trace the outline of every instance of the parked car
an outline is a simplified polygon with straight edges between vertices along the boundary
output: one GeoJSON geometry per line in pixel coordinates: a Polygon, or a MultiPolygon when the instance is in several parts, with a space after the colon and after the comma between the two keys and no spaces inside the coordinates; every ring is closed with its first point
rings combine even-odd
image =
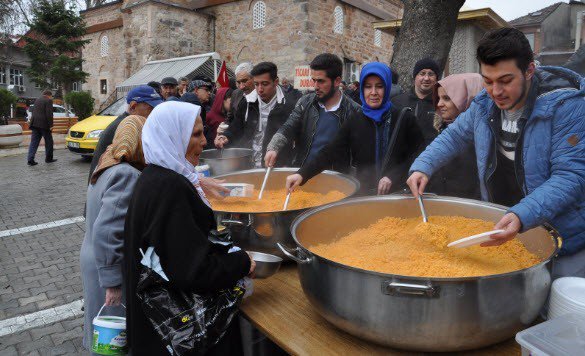
{"type": "MultiPolygon", "coordinates": [[[[62,106],[61,105],[53,104],[53,117],[56,118],[65,118],[67,117],[66,113],[67,113],[66,109],[62,106]]],[[[31,104],[33,105],[30,105],[26,113],[26,118],[30,123],[33,108],[35,104],[31,104]]],[[[69,110],[69,117],[74,117],[76,116],[73,112],[69,110]]]]}
{"type": "Polygon", "coordinates": [[[92,157],[101,133],[112,121],[125,112],[127,106],[125,98],[121,98],[96,115],[93,115],[77,123],[70,128],[66,137],[67,148],[72,152],[87,157],[92,157]]]}

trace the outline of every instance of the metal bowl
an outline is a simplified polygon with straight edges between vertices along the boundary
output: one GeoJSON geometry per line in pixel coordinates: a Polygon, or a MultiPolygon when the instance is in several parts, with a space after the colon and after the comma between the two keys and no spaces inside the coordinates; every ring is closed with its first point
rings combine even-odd
{"type": "Polygon", "coordinates": [[[224,150],[215,149],[205,150],[201,153],[200,158],[201,164],[205,164],[209,165],[211,175],[214,176],[226,174],[238,171],[250,169],[254,167],[253,158],[253,152],[251,149],[237,148],[222,149],[224,150]]]}
{"type": "Polygon", "coordinates": [[[248,251],[248,253],[256,263],[255,274],[255,278],[260,279],[266,278],[271,276],[278,271],[283,260],[282,258],[277,256],[265,253],[252,251],[248,251]]]}

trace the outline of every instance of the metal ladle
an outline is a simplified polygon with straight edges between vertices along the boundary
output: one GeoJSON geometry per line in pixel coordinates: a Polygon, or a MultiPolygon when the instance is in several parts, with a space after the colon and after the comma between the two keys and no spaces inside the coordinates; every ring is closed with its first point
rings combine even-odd
{"type": "Polygon", "coordinates": [[[419,208],[420,208],[423,220],[424,223],[428,223],[428,217],[426,212],[425,209],[422,197],[423,196],[419,194],[418,196],[418,200],[419,208]]]}
{"type": "Polygon", "coordinates": [[[265,189],[266,184],[270,173],[272,169],[272,167],[268,167],[262,184],[261,189],[258,198],[259,201],[262,197],[263,193],[265,189]]]}

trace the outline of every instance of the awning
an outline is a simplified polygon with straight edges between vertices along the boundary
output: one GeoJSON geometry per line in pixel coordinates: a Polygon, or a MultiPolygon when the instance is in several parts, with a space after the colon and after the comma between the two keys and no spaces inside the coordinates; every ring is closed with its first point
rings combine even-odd
{"type": "Polygon", "coordinates": [[[123,93],[128,91],[133,87],[140,85],[145,85],[151,81],[155,81],[159,82],[166,77],[175,77],[177,80],[182,77],[186,77],[190,79],[196,75],[200,74],[204,74],[215,80],[215,70],[219,71],[221,64],[220,55],[215,52],[203,54],[148,62],[137,72],[123,82],[116,86],[118,93],[123,93]],[[216,64],[214,68],[214,61],[216,64]]]}

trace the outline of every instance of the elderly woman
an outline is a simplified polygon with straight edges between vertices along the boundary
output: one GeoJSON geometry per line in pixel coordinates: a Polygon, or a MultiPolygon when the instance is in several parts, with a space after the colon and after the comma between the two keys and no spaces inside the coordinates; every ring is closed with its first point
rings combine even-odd
{"type": "Polygon", "coordinates": [[[350,118],[343,123],[332,142],[323,148],[314,159],[304,166],[295,174],[287,177],[287,189],[293,189],[329,167],[338,159],[346,159],[350,154],[352,164],[356,169],[356,174],[361,184],[361,194],[387,194],[394,190],[398,190],[405,181],[409,166],[412,162],[422,141],[422,135],[414,117],[409,111],[394,108],[389,99],[392,82],[392,74],[390,68],[385,64],[377,62],[365,64],[360,75],[360,94],[362,105],[362,115],[350,118]]]}
{"type": "MultiPolygon", "coordinates": [[[[483,80],[480,74],[473,73],[451,75],[441,80],[435,85],[433,97],[436,111],[434,126],[440,133],[454,122],[458,115],[468,109],[476,95],[483,89],[483,80]]],[[[481,199],[475,154],[472,146],[433,175],[426,191],[441,195],[451,196],[474,199],[481,199]]]]}
{"type": "MultiPolygon", "coordinates": [[[[168,278],[170,288],[198,293],[208,293],[235,286],[238,280],[252,273],[255,265],[247,253],[243,251],[228,253],[209,241],[208,234],[215,225],[214,216],[194,168],[206,143],[199,106],[181,102],[165,102],[153,110],[144,128],[142,138],[147,166],[136,183],[126,219],[126,235],[124,251],[126,257],[125,272],[125,284],[128,292],[127,319],[127,332],[130,351],[133,355],[164,355],[168,352],[146,317],[135,293],[139,277],[141,252],[153,247],[160,260],[160,265],[168,278]]],[[[241,345],[237,325],[233,325],[219,342],[208,353],[231,355],[241,353],[241,345]]]]}
{"type": "Polygon", "coordinates": [[[84,299],[84,330],[83,345],[88,351],[91,347],[93,331],[92,320],[104,304],[109,306],[121,304],[124,298],[122,291],[122,276],[124,233],[124,221],[133,188],[145,164],[141,141],[142,129],[146,119],[140,116],[132,115],[122,121],[116,131],[112,142],[100,158],[98,165],[91,177],[87,195],[86,230],[80,254],[84,299]]]}

